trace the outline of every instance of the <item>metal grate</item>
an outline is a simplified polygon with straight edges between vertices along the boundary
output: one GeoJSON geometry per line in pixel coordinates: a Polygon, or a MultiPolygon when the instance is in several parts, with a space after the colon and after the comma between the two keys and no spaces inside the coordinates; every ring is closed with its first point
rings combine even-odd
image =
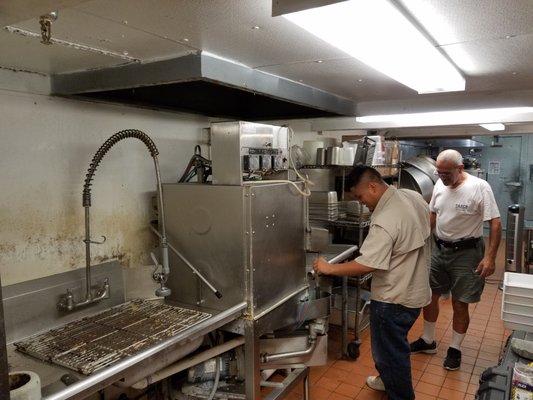
{"type": "Polygon", "coordinates": [[[63,326],[15,343],[17,350],[42,360],[50,362],[69,368],[86,375],[108,366],[124,358],[135,354],[161,341],[169,338],[209,318],[210,314],[164,304],[152,301],[137,299],[112,308],[96,315],[72,322],[63,326]]]}

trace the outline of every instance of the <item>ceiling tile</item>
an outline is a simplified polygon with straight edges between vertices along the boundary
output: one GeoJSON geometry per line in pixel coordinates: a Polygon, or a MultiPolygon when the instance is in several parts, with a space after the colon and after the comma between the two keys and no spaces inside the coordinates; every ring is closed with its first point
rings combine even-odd
{"type": "Polygon", "coordinates": [[[503,37],[507,35],[521,35],[533,33],[533,0],[402,0],[398,0],[401,5],[422,25],[438,44],[442,45],[486,39],[491,39],[503,37]]]}
{"type": "Polygon", "coordinates": [[[528,89],[533,88],[533,34],[506,39],[494,40],[483,40],[446,46],[442,47],[467,75],[467,91],[528,89]]]}
{"type": "MultiPolygon", "coordinates": [[[[144,61],[156,58],[173,57],[189,53],[191,49],[178,43],[128,26],[128,25],[101,18],[73,9],[65,9],[60,12],[57,20],[52,25],[52,37],[59,39],[127,55],[144,61]]],[[[54,69],[39,72],[53,73],[69,71],[67,66],[69,62],[64,58],[73,57],[74,59],[83,58],[85,51],[76,49],[65,48],[67,52],[55,51],[38,51],[44,57],[51,54],[61,59],[49,60],[49,65],[55,65],[54,69]]],[[[126,62],[118,58],[108,56],[99,61],[89,62],[86,68],[91,68],[117,65],[126,62]]],[[[38,33],[40,29],[38,19],[32,19],[13,25],[19,28],[38,33]]],[[[10,34],[16,42],[18,35],[10,34]]],[[[48,46],[40,45],[44,47],[62,47],[58,45],[48,46]]],[[[33,41],[39,44],[39,39],[34,37],[33,41]]],[[[5,37],[5,41],[9,42],[9,38],[5,37]]],[[[4,65],[4,56],[2,61],[4,65]]]]}
{"type": "Polygon", "coordinates": [[[129,26],[182,42],[187,37],[189,45],[244,64],[253,67],[319,59],[344,58],[346,54],[326,43],[318,40],[307,32],[281,17],[271,17],[271,2],[263,0],[180,0],[116,0],[111,2],[107,0],[97,0],[77,6],[78,10],[114,20],[118,22],[127,21],[129,26]],[[260,29],[253,29],[256,25],[260,29]]]}
{"type": "Polygon", "coordinates": [[[306,84],[355,100],[368,99],[375,100],[380,99],[416,96],[416,92],[369,67],[355,59],[348,58],[340,60],[326,60],[321,63],[313,62],[297,63],[260,68],[261,70],[297,81],[302,81],[306,84]]]}
{"type": "Polygon", "coordinates": [[[0,51],[1,57],[0,66],[10,68],[47,74],[58,72],[82,70],[99,67],[124,63],[125,61],[97,54],[80,51],[62,46],[41,44],[39,40],[35,38],[30,38],[12,34],[0,29],[0,51]]]}

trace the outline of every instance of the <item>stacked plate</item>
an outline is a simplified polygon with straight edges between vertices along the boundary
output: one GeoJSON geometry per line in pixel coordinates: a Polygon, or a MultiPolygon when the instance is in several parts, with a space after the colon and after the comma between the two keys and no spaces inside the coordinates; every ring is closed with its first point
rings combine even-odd
{"type": "Polygon", "coordinates": [[[339,204],[339,212],[345,215],[345,220],[352,222],[359,222],[361,217],[364,221],[370,217],[370,212],[368,208],[357,201],[346,201],[339,204]]]}
{"type": "Polygon", "coordinates": [[[312,193],[309,199],[309,218],[312,220],[332,221],[336,221],[339,217],[339,204],[336,191],[329,191],[327,192],[312,192],[312,193]]]}

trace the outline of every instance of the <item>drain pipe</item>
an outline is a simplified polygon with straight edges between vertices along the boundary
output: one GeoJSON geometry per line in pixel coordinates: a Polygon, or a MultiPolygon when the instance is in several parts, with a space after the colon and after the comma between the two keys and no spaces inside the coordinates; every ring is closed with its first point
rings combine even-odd
{"type": "Polygon", "coordinates": [[[289,358],[295,357],[299,357],[308,355],[312,354],[316,347],[317,343],[317,339],[316,334],[312,335],[310,334],[308,341],[308,347],[304,350],[298,351],[286,352],[274,354],[270,354],[266,353],[261,355],[261,363],[268,363],[289,358]]]}
{"type": "Polygon", "coordinates": [[[317,345],[317,340],[318,334],[326,334],[326,323],[324,319],[317,319],[309,324],[308,345],[306,349],[298,351],[292,351],[273,354],[264,353],[260,355],[261,362],[266,364],[267,363],[274,362],[279,360],[283,360],[288,358],[299,357],[310,355],[313,353],[317,345]]]}
{"type": "Polygon", "coordinates": [[[133,388],[139,390],[144,389],[151,384],[158,382],[170,376],[208,360],[244,344],[245,340],[244,337],[239,337],[234,339],[186,359],[182,360],[167,367],[145,378],[131,386],[133,388]]]}
{"type": "Polygon", "coordinates": [[[316,347],[317,339],[313,339],[309,338],[309,345],[307,349],[301,351],[297,351],[287,352],[274,354],[268,355],[270,354],[263,354],[261,357],[261,361],[264,363],[269,363],[275,361],[282,360],[288,358],[296,357],[300,357],[312,354],[316,347]]]}

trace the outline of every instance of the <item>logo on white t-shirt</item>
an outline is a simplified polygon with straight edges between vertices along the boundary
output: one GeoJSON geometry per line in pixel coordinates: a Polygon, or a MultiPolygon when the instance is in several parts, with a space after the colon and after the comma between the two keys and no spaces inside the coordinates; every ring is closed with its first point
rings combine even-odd
{"type": "Polygon", "coordinates": [[[468,209],[468,204],[462,204],[456,203],[455,206],[456,209],[460,211],[467,211],[468,209]]]}

